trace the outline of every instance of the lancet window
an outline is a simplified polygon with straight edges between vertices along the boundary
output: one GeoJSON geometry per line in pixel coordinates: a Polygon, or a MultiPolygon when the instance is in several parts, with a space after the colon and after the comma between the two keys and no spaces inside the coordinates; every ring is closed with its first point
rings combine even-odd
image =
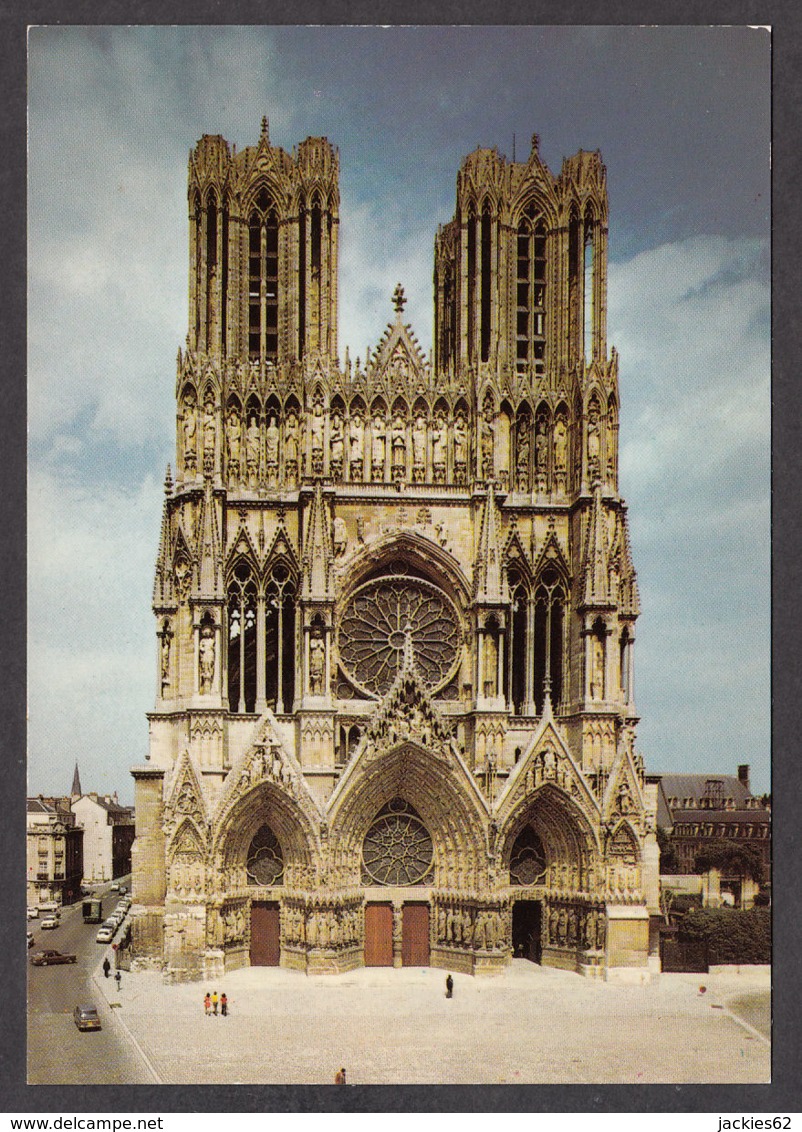
{"type": "Polygon", "coordinates": [[[592,213],[588,212],[585,217],[584,227],[583,250],[584,254],[583,259],[584,278],[583,285],[583,309],[584,355],[588,363],[592,360],[594,352],[594,341],[596,314],[594,288],[593,282],[594,276],[595,242],[593,218],[592,213]]]}
{"type": "Polygon", "coordinates": [[[228,642],[227,670],[229,707],[232,712],[242,713],[255,711],[256,704],[257,636],[257,591],[250,567],[247,562],[241,561],[234,568],[227,588],[228,642]]]}
{"type": "Polygon", "coordinates": [[[543,219],[538,216],[534,204],[529,204],[517,227],[516,316],[516,366],[519,371],[531,370],[538,375],[544,374],[545,369],[547,279],[546,274],[546,228],[543,219]]]}
{"type": "Polygon", "coordinates": [[[265,691],[268,706],[279,714],[292,710],[295,688],[295,582],[286,564],[279,563],[274,566],[266,587],[265,618],[265,691]]]}
{"type": "Polygon", "coordinates": [[[278,313],[279,291],[278,267],[279,225],[277,212],[266,191],[262,189],[250,214],[248,228],[248,277],[249,299],[248,348],[251,359],[262,358],[275,361],[278,355],[278,313]]]}

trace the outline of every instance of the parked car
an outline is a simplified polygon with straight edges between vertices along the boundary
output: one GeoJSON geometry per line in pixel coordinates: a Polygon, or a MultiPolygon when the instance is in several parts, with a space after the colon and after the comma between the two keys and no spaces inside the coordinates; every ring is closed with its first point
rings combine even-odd
{"type": "Polygon", "coordinates": [[[49,949],[40,951],[34,954],[31,961],[33,965],[40,966],[44,966],[68,963],[75,963],[77,958],[76,955],[65,954],[58,951],[49,949]]]}
{"type": "Polygon", "coordinates": [[[37,919],[39,915],[39,910],[37,906],[27,906],[27,919],[37,919]]]}
{"type": "Polygon", "coordinates": [[[117,892],[122,891],[118,882],[113,882],[110,887],[110,891],[117,892]]]}
{"type": "Polygon", "coordinates": [[[108,943],[112,941],[114,934],[114,929],[104,925],[99,930],[96,936],[96,942],[103,943],[108,943]]]}
{"type": "Polygon", "coordinates": [[[49,914],[42,921],[40,925],[42,930],[52,930],[58,928],[60,925],[60,918],[49,914]]]}
{"type": "Polygon", "coordinates": [[[118,891],[122,894],[126,894],[128,890],[127,891],[127,886],[121,883],[118,887],[118,891]]]}
{"type": "Polygon", "coordinates": [[[39,906],[39,910],[42,912],[56,914],[60,914],[61,906],[57,901],[49,901],[47,902],[42,902],[39,906]]]}
{"type": "Polygon", "coordinates": [[[78,1005],[74,1008],[73,1017],[75,1023],[79,1031],[100,1030],[102,1027],[95,1007],[88,1004],[86,1005],[78,1005]]]}
{"type": "Polygon", "coordinates": [[[34,937],[32,932],[28,930],[27,935],[27,947],[29,948],[34,945],[34,937]]]}

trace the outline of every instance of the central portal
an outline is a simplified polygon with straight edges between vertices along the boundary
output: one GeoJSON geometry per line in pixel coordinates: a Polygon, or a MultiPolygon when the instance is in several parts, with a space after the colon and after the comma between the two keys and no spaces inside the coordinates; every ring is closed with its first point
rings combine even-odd
{"type": "Polygon", "coordinates": [[[542,905],[540,901],[526,900],[519,900],[514,903],[512,913],[512,934],[513,956],[517,958],[524,958],[536,963],[540,963],[542,952],[541,937],[542,915],[542,905]]]}

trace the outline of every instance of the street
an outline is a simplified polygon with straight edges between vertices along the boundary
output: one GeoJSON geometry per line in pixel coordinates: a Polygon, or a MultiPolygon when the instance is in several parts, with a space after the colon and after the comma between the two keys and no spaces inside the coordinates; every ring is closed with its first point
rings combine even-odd
{"type": "MultiPolygon", "coordinates": [[[[98,995],[92,981],[92,974],[106,953],[113,963],[112,949],[95,942],[98,924],[84,924],[81,900],[62,909],[61,926],[51,931],[40,930],[41,919],[28,921],[28,930],[33,932],[35,942],[28,952],[28,1078],[29,1084],[94,1084],[153,1083],[153,1076],[114,1017],[114,1008],[98,995]],[[72,1017],[73,1008],[79,1004],[90,1003],[97,1007],[103,1028],[100,1032],[78,1032],[72,1017]],[[30,956],[46,948],[77,955],[77,963],[36,968],[30,964],[30,956]]],[[[111,914],[119,896],[106,885],[97,891],[103,895],[103,915],[111,914]]]]}

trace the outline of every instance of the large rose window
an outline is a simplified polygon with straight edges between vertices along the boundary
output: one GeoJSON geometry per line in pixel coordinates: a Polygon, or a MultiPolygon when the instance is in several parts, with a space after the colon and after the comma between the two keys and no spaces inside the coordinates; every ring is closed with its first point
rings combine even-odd
{"type": "Polygon", "coordinates": [[[392,885],[412,885],[422,883],[430,872],[433,864],[433,845],[431,837],[413,807],[397,797],[381,811],[367,833],[363,845],[363,882],[367,884],[392,885]]]}
{"type": "Polygon", "coordinates": [[[340,621],[338,639],[340,660],[349,677],[361,690],[381,695],[391,686],[401,667],[409,638],[414,664],[424,682],[432,692],[442,688],[453,676],[459,660],[460,642],[459,618],[453,603],[440,589],[422,578],[398,575],[385,577],[368,582],[357,589],[348,601],[340,621]]]}

